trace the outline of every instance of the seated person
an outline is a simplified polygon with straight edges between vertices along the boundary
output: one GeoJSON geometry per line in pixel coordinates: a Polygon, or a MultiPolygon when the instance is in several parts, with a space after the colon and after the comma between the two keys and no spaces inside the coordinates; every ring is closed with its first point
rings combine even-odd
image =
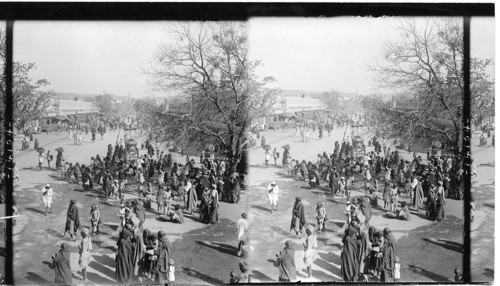
{"type": "Polygon", "coordinates": [[[170,214],[170,220],[173,222],[182,224],[184,223],[184,219],[182,210],[181,210],[179,205],[176,205],[175,207],[175,211],[170,214]]]}
{"type": "Polygon", "coordinates": [[[404,201],[402,202],[401,203],[402,207],[401,210],[397,210],[394,212],[386,212],[386,216],[392,218],[397,218],[399,219],[408,221],[411,220],[409,208],[406,202],[404,201]]]}

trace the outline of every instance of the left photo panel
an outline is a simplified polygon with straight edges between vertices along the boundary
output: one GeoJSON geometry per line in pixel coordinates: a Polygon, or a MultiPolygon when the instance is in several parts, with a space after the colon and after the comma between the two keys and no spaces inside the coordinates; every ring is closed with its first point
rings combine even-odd
{"type": "MultiPolygon", "coordinates": [[[[129,284],[163,284],[173,282],[186,285],[229,284],[231,277],[244,275],[248,253],[247,235],[252,219],[247,214],[246,185],[247,167],[246,150],[249,107],[260,103],[247,95],[259,91],[265,83],[255,79],[252,70],[258,63],[247,60],[247,25],[241,22],[195,22],[15,21],[13,32],[13,73],[14,183],[14,208],[17,215],[13,229],[14,257],[14,282],[18,285],[75,284],[94,283],[98,285],[129,284]]],[[[3,45],[5,24],[0,31],[3,45]]]]}

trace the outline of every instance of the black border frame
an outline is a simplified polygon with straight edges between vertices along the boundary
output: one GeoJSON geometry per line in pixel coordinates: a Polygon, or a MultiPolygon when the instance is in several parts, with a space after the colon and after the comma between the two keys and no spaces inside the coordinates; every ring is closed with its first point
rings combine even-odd
{"type": "MultiPolygon", "coordinates": [[[[470,16],[495,16],[495,3],[305,3],[231,3],[223,2],[195,3],[144,3],[132,2],[94,3],[72,2],[45,3],[33,2],[16,2],[10,3],[2,2],[0,6],[0,20],[7,20],[6,47],[7,62],[5,67],[7,96],[4,100],[6,105],[5,118],[12,118],[12,86],[13,30],[14,20],[95,20],[117,21],[194,20],[206,21],[229,20],[247,20],[252,17],[318,17],[363,16],[379,17],[388,16],[449,16],[464,17],[464,51],[465,55],[464,70],[464,130],[463,145],[465,186],[464,199],[464,234],[470,233],[470,192],[471,184],[470,177],[470,71],[470,16]]],[[[4,154],[7,192],[6,197],[6,216],[12,215],[13,184],[12,171],[12,143],[13,137],[11,121],[5,120],[5,139],[4,154]]],[[[8,219],[6,230],[6,258],[5,281],[9,286],[14,284],[14,272],[12,259],[6,259],[14,255],[12,239],[12,220],[8,219]]],[[[470,283],[470,235],[464,235],[464,252],[463,261],[464,283],[470,283]]],[[[437,283],[399,283],[410,285],[431,285],[437,283]]],[[[328,285],[333,283],[316,283],[320,285],[328,285]]],[[[439,284],[457,284],[452,282],[439,284]]],[[[485,284],[478,282],[474,284],[485,284]]]]}

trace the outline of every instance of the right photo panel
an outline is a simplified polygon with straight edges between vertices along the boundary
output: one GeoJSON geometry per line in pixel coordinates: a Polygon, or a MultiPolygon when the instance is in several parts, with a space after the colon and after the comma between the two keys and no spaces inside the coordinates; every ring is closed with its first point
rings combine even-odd
{"type": "Polygon", "coordinates": [[[253,266],[253,282],[383,282],[462,283],[465,235],[471,237],[471,278],[473,282],[494,282],[494,144],[495,140],[494,107],[494,18],[471,18],[471,156],[471,233],[464,233],[464,182],[465,178],[462,153],[464,102],[464,19],[459,17],[339,17],[335,18],[254,18],[249,21],[249,59],[259,61],[253,68],[256,77],[267,83],[258,110],[249,109],[252,120],[248,137],[248,214],[251,219],[249,264],[253,266]]]}

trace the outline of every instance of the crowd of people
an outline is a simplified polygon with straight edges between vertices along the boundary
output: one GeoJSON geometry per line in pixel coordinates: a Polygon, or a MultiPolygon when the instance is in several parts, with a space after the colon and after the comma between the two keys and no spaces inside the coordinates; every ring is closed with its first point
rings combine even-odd
{"type": "MultiPolygon", "coordinates": [[[[198,213],[200,222],[211,224],[217,223],[219,202],[239,203],[241,199],[242,176],[230,168],[230,161],[225,158],[212,158],[209,153],[202,155],[199,163],[187,156],[184,164],[177,161],[171,153],[167,154],[154,148],[148,139],[144,147],[147,153],[132,161],[127,154],[127,149],[121,139],[114,148],[109,143],[106,155],[102,157],[99,154],[90,158],[90,163],[86,165],[79,162],[71,163],[63,156],[64,152],[63,148],[56,148],[55,168],[60,172],[61,179],[80,184],[83,192],[94,191],[100,194],[103,200],[120,201],[119,217],[120,225],[117,247],[115,279],[122,284],[148,279],[162,285],[169,284],[174,278],[173,270],[172,250],[164,232],[153,234],[144,228],[147,210],[157,213],[161,219],[175,223],[184,223],[184,212],[191,214],[198,213]],[[125,194],[130,194],[126,199],[125,194]]],[[[100,214],[98,202],[90,207],[90,227],[82,225],[76,199],[69,202],[64,235],[69,234],[70,238],[77,239],[80,233],[82,240],[79,250],[83,281],[87,280],[86,267],[91,260],[92,245],[91,236],[100,234],[101,223],[116,220],[116,217],[106,217],[100,214]]],[[[54,257],[51,266],[56,272],[56,283],[63,281],[69,282],[67,258],[68,246],[63,244],[58,254],[54,257]]],[[[41,190],[46,216],[51,215],[54,191],[49,183],[41,190]]],[[[52,158],[48,151],[43,156],[49,165],[52,158]]],[[[239,255],[243,256],[244,240],[242,237],[239,255]]]]}
{"type": "MultiPolygon", "coordinates": [[[[375,151],[365,152],[364,156],[357,156],[354,146],[346,139],[342,143],[336,142],[330,156],[325,152],[318,154],[316,162],[292,158],[289,146],[285,144],[282,156],[275,148],[260,142],[265,151],[265,163],[267,167],[273,157],[275,166],[280,165],[286,169],[288,174],[298,181],[307,181],[312,189],[320,188],[327,189],[332,197],[346,198],[346,213],[347,220],[343,228],[343,241],[341,273],[344,280],[349,282],[368,281],[370,276],[375,276],[383,282],[399,281],[399,258],[396,251],[396,242],[389,228],[378,230],[370,224],[372,206],[384,208],[386,218],[394,218],[407,221],[411,220],[410,208],[417,212],[424,210],[426,219],[441,221],[445,215],[444,209],[447,198],[463,200],[463,178],[462,159],[460,155],[430,152],[425,161],[415,153],[404,156],[396,149],[387,148],[384,142],[375,136],[367,141],[375,151]],[[356,197],[352,195],[352,190],[362,191],[363,195],[356,197]],[[362,183],[355,186],[355,181],[362,183]],[[403,158],[412,156],[411,160],[403,158]],[[281,156],[281,162],[277,159],[281,156]]],[[[305,228],[307,235],[314,235],[312,225],[307,223],[300,197],[297,197],[293,207],[290,235],[301,237],[305,228]]],[[[287,242],[283,251],[277,255],[280,266],[280,281],[294,281],[296,274],[289,253],[293,244],[287,242]]],[[[324,231],[326,212],[322,202],[318,202],[316,217],[317,231],[324,231]]],[[[276,211],[279,189],[275,181],[268,187],[271,212],[276,211]]],[[[307,142],[307,137],[303,133],[310,129],[306,126],[296,128],[296,136],[307,142]]],[[[318,138],[322,137],[322,130],[318,129],[318,138]]]]}

